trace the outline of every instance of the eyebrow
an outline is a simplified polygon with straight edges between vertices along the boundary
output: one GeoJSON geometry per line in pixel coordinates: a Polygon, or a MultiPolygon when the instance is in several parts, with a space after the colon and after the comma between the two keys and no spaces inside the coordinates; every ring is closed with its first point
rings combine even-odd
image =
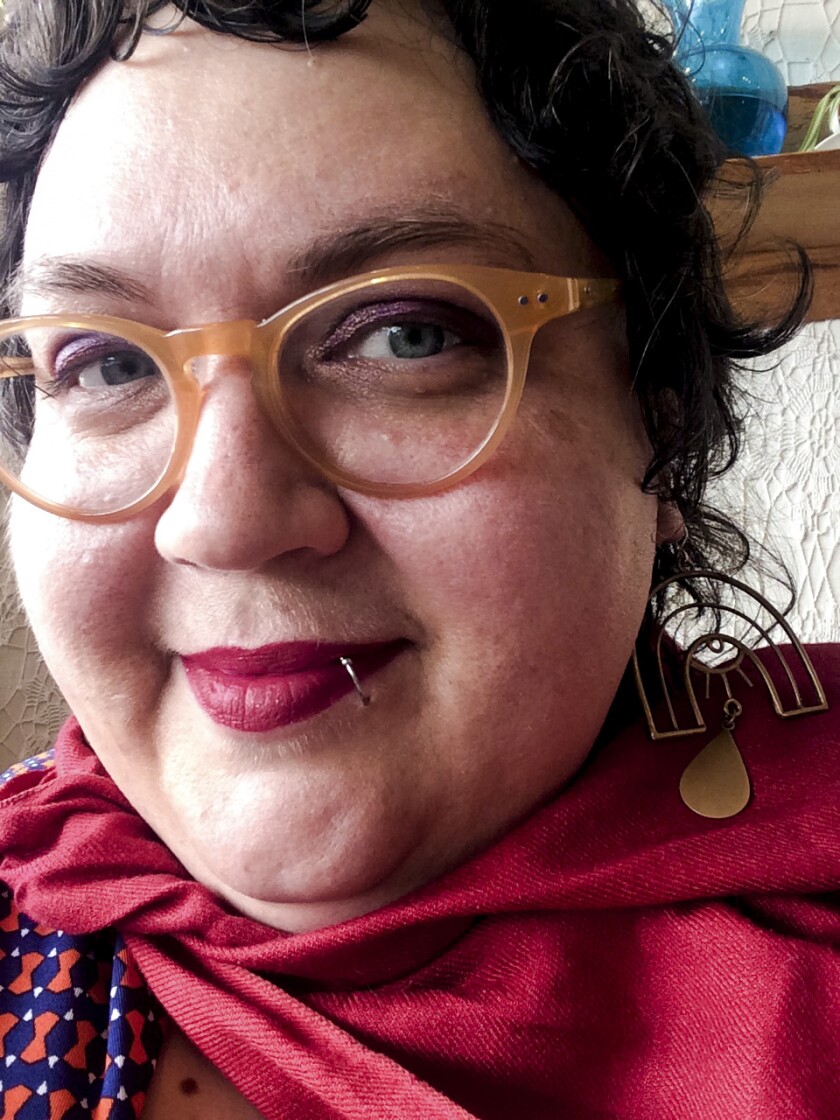
{"type": "MultiPolygon", "coordinates": [[[[502,223],[491,221],[476,222],[453,210],[435,207],[398,216],[382,214],[353,227],[321,235],[290,255],[283,274],[284,278],[303,294],[371,267],[376,260],[393,253],[458,246],[481,253],[485,263],[495,263],[531,271],[536,270],[533,255],[518,233],[502,223]]],[[[74,256],[45,256],[37,259],[15,273],[6,286],[6,305],[15,309],[20,307],[24,296],[94,295],[153,306],[156,301],[153,291],[138,278],[119,268],[74,256]]]]}
{"type": "Polygon", "coordinates": [[[12,276],[6,286],[5,304],[15,311],[19,309],[25,295],[53,296],[57,294],[102,295],[126,301],[153,303],[154,299],[150,289],[136,278],[121,269],[71,256],[40,257],[25,267],[19,268],[12,276]]]}
{"type": "Polygon", "coordinates": [[[377,259],[398,252],[462,246],[510,266],[532,270],[536,267],[532,254],[518,233],[504,224],[490,221],[477,222],[449,209],[433,208],[397,216],[389,214],[339,232],[320,236],[290,258],[287,269],[297,282],[311,289],[363,270],[377,259]]]}

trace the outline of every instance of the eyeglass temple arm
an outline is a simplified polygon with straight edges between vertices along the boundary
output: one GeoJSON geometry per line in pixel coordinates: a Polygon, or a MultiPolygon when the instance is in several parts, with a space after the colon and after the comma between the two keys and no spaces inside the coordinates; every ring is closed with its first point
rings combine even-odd
{"type": "Polygon", "coordinates": [[[27,375],[32,373],[32,362],[31,358],[21,357],[16,358],[12,357],[0,357],[0,379],[9,379],[27,375]]]}
{"type": "Polygon", "coordinates": [[[577,282],[579,300],[578,309],[582,310],[602,305],[618,298],[621,291],[621,281],[613,279],[585,279],[577,282]]]}

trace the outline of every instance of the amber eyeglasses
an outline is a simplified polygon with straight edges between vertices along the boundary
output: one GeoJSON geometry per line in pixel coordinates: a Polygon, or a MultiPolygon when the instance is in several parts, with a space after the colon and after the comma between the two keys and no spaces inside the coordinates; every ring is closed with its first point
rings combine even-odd
{"type": "Polygon", "coordinates": [[[615,300],[620,286],[616,280],[567,278],[488,267],[447,265],[390,268],[345,279],[297,300],[263,322],[229,321],[166,332],[129,320],[104,316],[46,316],[8,320],[0,324],[0,477],[13,491],[48,512],[79,520],[115,522],[147,507],[178,483],[187,465],[205,390],[201,367],[206,358],[233,357],[249,362],[254,394],[280,437],[335,485],[377,496],[406,497],[432,493],[457,483],[484,463],[506,435],[522,395],[533,340],[540,327],[559,317],[615,300]]]}

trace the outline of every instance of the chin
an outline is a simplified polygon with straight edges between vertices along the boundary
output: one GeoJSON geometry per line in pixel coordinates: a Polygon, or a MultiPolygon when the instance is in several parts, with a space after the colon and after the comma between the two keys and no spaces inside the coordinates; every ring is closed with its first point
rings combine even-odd
{"type": "Polygon", "coordinates": [[[411,870],[424,846],[420,830],[406,826],[410,815],[404,814],[399,831],[393,820],[383,821],[382,811],[367,816],[334,809],[326,820],[323,809],[315,814],[295,812],[290,804],[289,811],[247,815],[224,813],[207,828],[208,820],[194,822],[187,833],[180,827],[176,834],[164,825],[158,830],[188,871],[197,879],[247,913],[269,920],[254,909],[293,907],[335,908],[345,917],[364,912],[404,894],[414,885],[411,870]]]}

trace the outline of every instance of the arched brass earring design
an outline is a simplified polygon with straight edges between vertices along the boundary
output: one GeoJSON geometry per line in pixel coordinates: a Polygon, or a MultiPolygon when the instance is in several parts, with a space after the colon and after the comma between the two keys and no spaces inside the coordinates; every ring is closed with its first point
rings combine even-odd
{"type": "Polygon", "coordinates": [[[733,732],[744,707],[732,692],[734,678],[750,689],[763,682],[777,716],[784,719],[828,710],[825,692],[807,653],[785,618],[768,600],[737,579],[712,570],[702,569],[679,572],[652,589],[649,602],[658,601],[672,586],[716,583],[729,590],[734,603],[708,606],[688,595],[665,616],[644,670],[638,647],[632,655],[635,679],[651,738],[657,740],[708,733],[709,728],[698,698],[697,680],[702,680],[704,706],[715,702],[712,697],[712,683],[719,682],[722,689],[720,730],[686,768],[679,784],[683,802],[698,815],[713,818],[730,818],[745,808],[751,796],[750,779],[733,732]],[[715,629],[703,633],[701,612],[713,613],[715,629]],[[772,636],[780,630],[793,650],[785,651],[772,636]],[[737,625],[731,634],[721,629],[724,615],[737,625]],[[701,659],[701,653],[720,659],[729,651],[733,656],[713,663],[701,659]],[[751,667],[757,673],[758,681],[747,672],[751,667]]]}

